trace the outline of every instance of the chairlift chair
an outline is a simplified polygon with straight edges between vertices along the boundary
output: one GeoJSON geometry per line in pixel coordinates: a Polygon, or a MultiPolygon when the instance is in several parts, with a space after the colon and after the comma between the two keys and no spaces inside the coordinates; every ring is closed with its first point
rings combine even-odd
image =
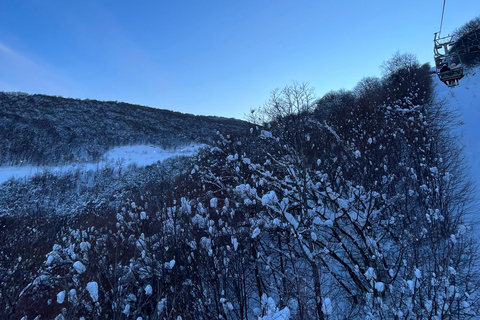
{"type": "Polygon", "coordinates": [[[434,38],[434,58],[436,66],[436,72],[440,80],[445,83],[448,87],[452,88],[459,84],[459,80],[464,77],[463,67],[461,61],[460,55],[457,53],[452,53],[450,50],[452,46],[455,42],[453,40],[453,36],[441,37],[439,33],[435,33],[434,38]]]}

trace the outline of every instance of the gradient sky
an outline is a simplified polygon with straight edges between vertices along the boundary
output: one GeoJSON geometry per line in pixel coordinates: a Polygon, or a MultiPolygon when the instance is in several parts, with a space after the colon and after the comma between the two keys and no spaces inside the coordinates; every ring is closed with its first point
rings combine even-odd
{"type": "MultiPolygon", "coordinates": [[[[110,0],[55,1],[49,0],[4,0],[0,10],[0,91],[17,91],[102,100],[114,100],[201,115],[212,115],[241,118],[251,109],[264,104],[273,89],[290,84],[294,81],[307,82],[315,88],[318,98],[330,90],[352,89],[362,77],[380,75],[380,65],[396,52],[416,54],[420,62],[433,62],[433,35],[440,27],[443,0],[405,0],[401,1],[381,0],[278,0],[274,1],[252,0],[226,0],[208,1],[200,0],[138,1],[110,0]]],[[[447,34],[480,14],[480,0],[447,0],[442,34],[447,34]]]]}

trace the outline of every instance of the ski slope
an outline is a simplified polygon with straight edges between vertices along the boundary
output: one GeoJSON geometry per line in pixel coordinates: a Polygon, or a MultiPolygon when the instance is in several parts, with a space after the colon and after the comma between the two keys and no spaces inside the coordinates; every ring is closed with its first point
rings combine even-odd
{"type": "Polygon", "coordinates": [[[109,165],[125,167],[132,164],[139,166],[145,166],[177,156],[190,156],[196,153],[203,145],[195,145],[179,147],[172,149],[164,149],[160,147],[145,145],[137,145],[135,146],[124,146],[115,148],[106,153],[99,162],[93,163],[77,163],[61,166],[34,166],[30,165],[16,166],[0,166],[0,184],[10,179],[27,178],[45,171],[56,173],[62,173],[80,169],[85,171],[101,169],[109,165]]]}
{"type": "Polygon", "coordinates": [[[468,163],[471,168],[471,176],[477,185],[477,195],[480,195],[479,191],[480,175],[480,66],[468,71],[465,77],[461,79],[458,86],[453,88],[449,88],[445,85],[435,76],[436,86],[436,93],[439,98],[445,98],[452,108],[460,113],[459,126],[459,131],[461,138],[461,142],[465,148],[465,153],[468,163]]]}

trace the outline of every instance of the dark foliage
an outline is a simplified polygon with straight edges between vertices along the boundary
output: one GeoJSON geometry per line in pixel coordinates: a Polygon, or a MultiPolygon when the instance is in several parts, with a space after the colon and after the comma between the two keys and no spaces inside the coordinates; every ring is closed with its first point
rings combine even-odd
{"type": "Polygon", "coordinates": [[[480,64],[480,17],[476,17],[458,29],[454,31],[455,39],[455,43],[452,47],[452,52],[459,54],[463,63],[467,66],[471,67],[476,66],[480,64]]]}
{"type": "Polygon", "coordinates": [[[72,99],[41,95],[31,95],[20,93],[0,93],[0,164],[19,165],[31,164],[38,165],[92,161],[96,161],[109,149],[119,146],[141,144],[152,144],[166,148],[193,143],[210,143],[216,131],[239,133],[247,130],[247,123],[239,120],[216,117],[196,116],[170,111],[122,103],[72,99]]]}

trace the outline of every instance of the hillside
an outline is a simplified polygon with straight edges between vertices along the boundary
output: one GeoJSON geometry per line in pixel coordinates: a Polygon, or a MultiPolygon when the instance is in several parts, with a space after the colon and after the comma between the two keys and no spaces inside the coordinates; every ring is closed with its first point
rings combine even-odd
{"type": "Polygon", "coordinates": [[[462,143],[465,147],[465,152],[471,171],[471,177],[478,186],[480,183],[480,67],[478,66],[468,70],[466,76],[460,81],[458,86],[452,89],[448,88],[435,77],[436,85],[436,93],[439,98],[444,98],[449,104],[451,109],[455,110],[459,113],[460,121],[458,128],[462,143]]]}
{"type": "Polygon", "coordinates": [[[40,165],[62,164],[74,162],[89,162],[96,161],[111,148],[128,145],[146,144],[167,148],[194,143],[211,143],[216,132],[233,133],[245,132],[248,128],[248,123],[239,120],[216,117],[197,116],[170,111],[116,102],[104,102],[92,100],[81,100],[41,95],[31,95],[19,93],[0,93],[0,161],[0,165],[17,165],[21,164],[40,165]]]}
{"type": "MultiPolygon", "coordinates": [[[[429,66],[407,56],[398,55],[383,79],[365,78],[354,91],[331,92],[320,100],[310,101],[308,87],[295,84],[275,93],[270,101],[272,118],[262,129],[236,120],[196,117],[129,106],[127,111],[120,108],[123,104],[30,96],[9,97],[22,111],[9,107],[5,123],[20,123],[10,141],[21,135],[18,128],[25,128],[41,148],[27,155],[41,163],[51,162],[34,172],[21,171],[30,164],[8,167],[19,175],[0,184],[0,306],[1,318],[92,319],[300,319],[471,319],[480,314],[477,238],[468,215],[477,214],[469,183],[470,171],[465,169],[457,132],[462,135],[470,163],[475,167],[479,154],[475,146],[478,84],[477,69],[471,70],[459,87],[450,90],[431,76],[429,66]],[[53,137],[60,156],[49,157],[44,141],[53,137]],[[67,163],[72,155],[83,154],[84,164],[67,163]],[[456,120],[450,111],[457,107],[464,118],[456,120]],[[163,126],[156,131],[154,115],[163,126]],[[156,148],[151,139],[164,141],[156,148]],[[91,148],[97,152],[96,158],[87,153],[91,148]],[[57,106],[49,111],[47,100],[57,106]],[[95,108],[98,116],[87,116],[95,108]]],[[[26,155],[26,148],[10,155],[26,155]]]]}
{"type": "MultiPolygon", "coordinates": [[[[100,202],[117,209],[119,202],[111,196],[142,184],[147,179],[153,179],[151,171],[163,171],[157,161],[190,155],[203,144],[212,144],[219,133],[243,135],[249,127],[247,122],[217,117],[198,116],[122,103],[69,99],[49,96],[12,93],[0,93],[0,164],[0,184],[13,177],[18,178],[0,187],[0,216],[14,214],[22,216],[43,213],[63,215],[77,213],[89,202],[100,202]]],[[[174,169],[170,172],[173,177],[181,166],[173,164],[167,166],[174,169]]]]}

